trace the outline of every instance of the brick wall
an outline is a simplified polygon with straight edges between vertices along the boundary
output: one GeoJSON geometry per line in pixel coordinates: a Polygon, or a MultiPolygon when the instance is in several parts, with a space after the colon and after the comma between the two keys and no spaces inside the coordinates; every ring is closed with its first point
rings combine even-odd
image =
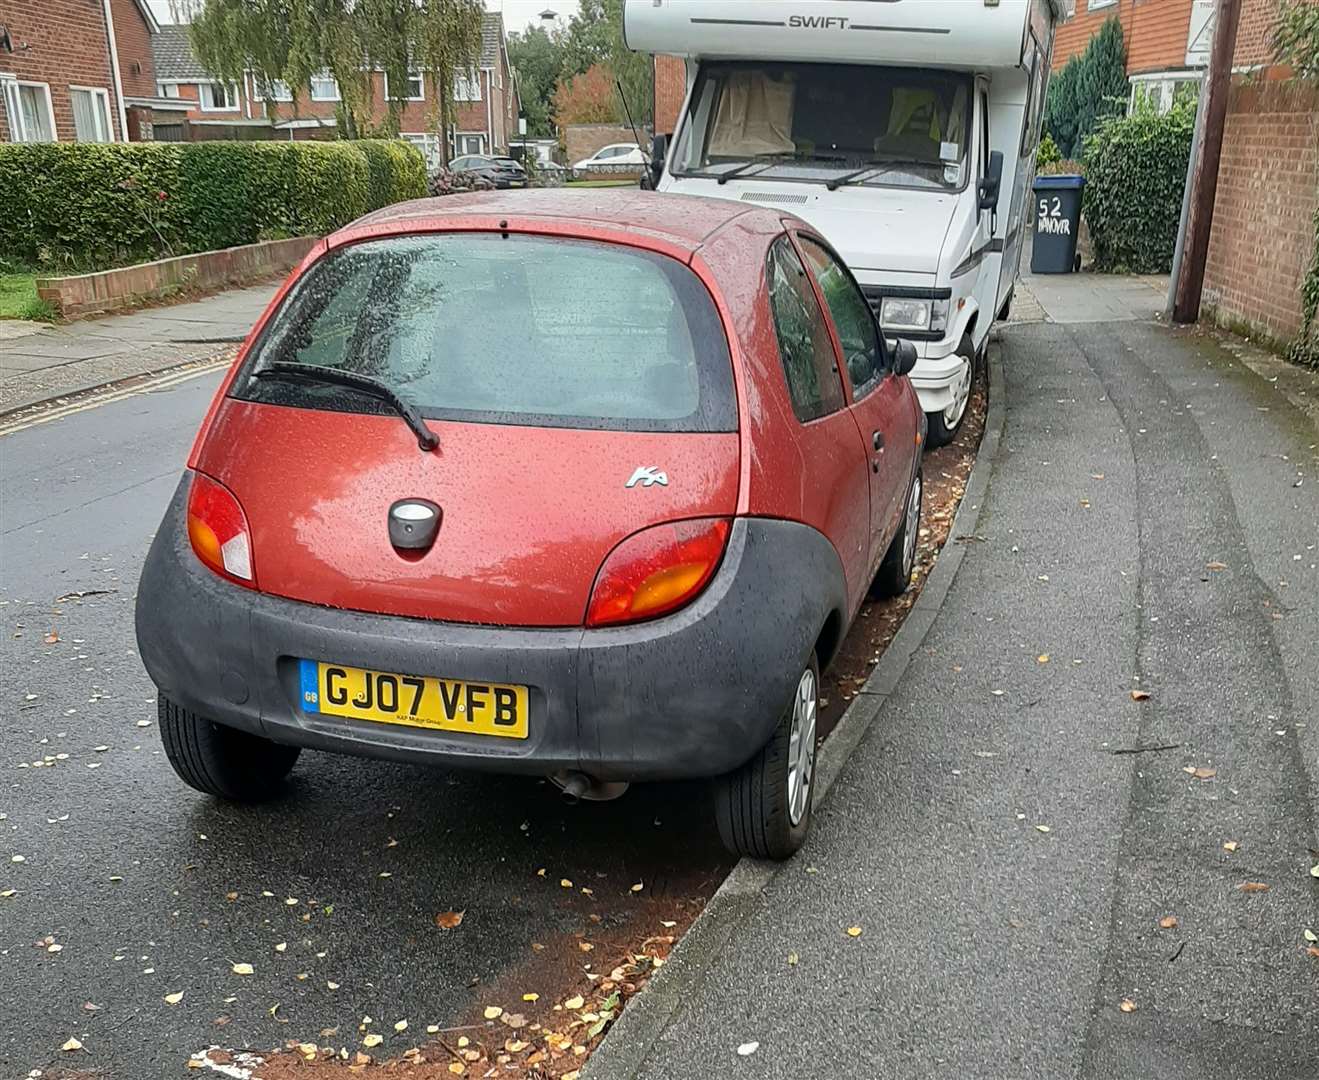
{"type": "Polygon", "coordinates": [[[153,97],[157,95],[154,64],[150,41],[151,35],[148,25],[136,0],[110,0],[123,92],[128,97],[153,97]]]}
{"type": "Polygon", "coordinates": [[[1301,320],[1300,286],[1315,251],[1313,217],[1319,198],[1319,87],[1274,81],[1234,85],[1230,95],[1210,247],[1206,265],[1204,302],[1208,316],[1225,325],[1242,324],[1277,342],[1289,342],[1299,331],[1301,320]]]}
{"type": "Polygon", "coordinates": [[[1270,39],[1280,0],[1244,0],[1233,62],[1238,67],[1253,67],[1270,63],[1272,59],[1270,39]]]}
{"type": "Polygon", "coordinates": [[[1185,67],[1193,0],[1121,0],[1117,3],[1091,9],[1091,0],[1078,0],[1076,17],[1059,28],[1056,37],[1053,64],[1055,70],[1060,68],[1073,56],[1078,56],[1085,51],[1090,39],[1110,17],[1116,16],[1121,21],[1128,52],[1128,75],[1185,67]]]}
{"type": "Polygon", "coordinates": [[[668,56],[654,56],[654,105],[655,129],[657,133],[672,134],[676,129],[679,115],[686,96],[686,67],[684,59],[668,56]]]}
{"type": "MultiPolygon", "coordinates": [[[[69,88],[70,84],[107,90],[112,129],[117,140],[122,138],[102,5],[101,0],[20,0],[17,4],[5,0],[3,20],[8,27],[16,50],[12,53],[0,53],[0,72],[15,74],[18,80],[48,84],[54,115],[55,135],[61,141],[73,141],[75,133],[69,88]]],[[[10,140],[9,119],[0,95],[0,139],[10,140]]]]}

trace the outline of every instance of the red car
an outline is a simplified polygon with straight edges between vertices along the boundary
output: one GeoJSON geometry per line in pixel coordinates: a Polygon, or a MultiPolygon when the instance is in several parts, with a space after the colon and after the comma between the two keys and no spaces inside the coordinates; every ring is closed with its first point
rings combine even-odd
{"type": "Polygon", "coordinates": [[[304,748],[550,776],[573,798],[609,798],[631,781],[716,777],[716,819],[734,852],[784,858],[801,844],[810,820],[819,670],[829,663],[868,591],[901,593],[910,579],[920,515],[923,415],[907,377],[915,350],[886,344],[855,280],[827,244],[798,219],[736,202],[637,192],[527,192],[420,200],[375,213],[321,241],[264,312],[213,401],[144,568],[136,611],[140,653],[157,687],[164,748],[177,774],[196,789],[236,801],[270,797],[304,748]]]}

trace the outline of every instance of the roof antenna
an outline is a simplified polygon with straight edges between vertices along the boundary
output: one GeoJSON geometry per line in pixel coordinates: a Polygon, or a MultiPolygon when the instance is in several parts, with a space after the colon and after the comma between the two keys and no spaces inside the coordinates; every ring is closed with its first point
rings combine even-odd
{"type": "MultiPolygon", "coordinates": [[[[615,83],[630,127],[639,150],[640,148],[640,140],[620,78],[616,76],[615,83]]],[[[643,170],[640,185],[644,191],[649,189],[646,180],[646,175],[643,170]]]]}

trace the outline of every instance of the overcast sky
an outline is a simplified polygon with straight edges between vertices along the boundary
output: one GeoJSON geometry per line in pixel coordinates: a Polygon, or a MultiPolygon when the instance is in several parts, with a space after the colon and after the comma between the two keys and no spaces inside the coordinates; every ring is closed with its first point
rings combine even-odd
{"type": "MultiPolygon", "coordinates": [[[[553,10],[565,21],[577,11],[577,0],[484,0],[488,10],[503,12],[507,30],[518,30],[530,23],[539,24],[539,13],[546,10],[553,10]]],[[[172,22],[168,0],[149,0],[150,5],[159,20],[163,22],[172,22]]]]}

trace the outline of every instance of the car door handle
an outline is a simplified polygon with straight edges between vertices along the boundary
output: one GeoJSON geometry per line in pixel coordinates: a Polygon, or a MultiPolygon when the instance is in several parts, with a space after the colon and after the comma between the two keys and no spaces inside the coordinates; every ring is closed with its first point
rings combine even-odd
{"type": "Polygon", "coordinates": [[[882,432],[877,430],[872,433],[872,442],[873,448],[877,451],[883,450],[884,445],[884,437],[882,432]]]}

